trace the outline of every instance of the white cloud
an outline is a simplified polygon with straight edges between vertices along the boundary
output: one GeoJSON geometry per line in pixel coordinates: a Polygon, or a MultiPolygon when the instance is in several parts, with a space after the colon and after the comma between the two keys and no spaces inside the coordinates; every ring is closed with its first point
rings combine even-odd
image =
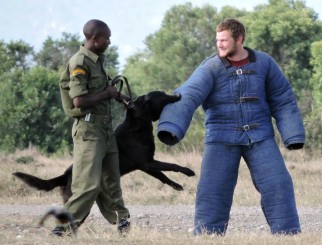
{"type": "Polygon", "coordinates": [[[60,32],[66,32],[66,28],[63,26],[62,26],[59,28],[60,32]]]}
{"type": "Polygon", "coordinates": [[[51,21],[50,26],[51,28],[55,29],[57,25],[55,21],[51,21]]]}
{"type": "Polygon", "coordinates": [[[159,27],[160,27],[162,21],[164,16],[163,14],[158,14],[153,16],[149,19],[148,24],[151,26],[156,29],[159,27]]]}
{"type": "Polygon", "coordinates": [[[127,44],[124,44],[126,45],[122,45],[121,49],[123,54],[126,56],[133,54],[135,50],[135,47],[134,49],[131,45],[127,44]]]}
{"type": "Polygon", "coordinates": [[[122,68],[125,64],[127,57],[131,56],[132,55],[136,52],[137,48],[132,46],[128,44],[122,44],[120,45],[119,46],[119,59],[120,65],[122,68]]]}

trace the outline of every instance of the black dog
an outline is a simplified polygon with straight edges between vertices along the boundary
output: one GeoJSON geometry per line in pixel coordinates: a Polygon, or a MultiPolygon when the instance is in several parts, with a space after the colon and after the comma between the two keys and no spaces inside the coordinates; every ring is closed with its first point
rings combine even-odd
{"type": "MultiPolygon", "coordinates": [[[[125,119],[115,130],[115,134],[119,151],[120,170],[121,176],[136,170],[140,170],[160,180],[161,182],[170,186],[176,190],[183,190],[182,186],[168,178],[162,171],[169,171],[180,172],[188,176],[194,176],[195,174],[191,169],[170,163],[158,161],[154,159],[155,146],[153,132],[153,126],[152,122],[158,120],[163,109],[168,104],[180,100],[180,96],[168,95],[166,93],[158,91],[153,91],[146,95],[140,96],[133,102],[133,105],[127,108],[125,119]]],[[[29,185],[40,190],[50,191],[56,187],[60,187],[64,203],[66,203],[72,194],[71,190],[72,168],[72,164],[62,175],[48,180],[44,180],[25,173],[18,172],[12,173],[21,179],[29,185]]]]}

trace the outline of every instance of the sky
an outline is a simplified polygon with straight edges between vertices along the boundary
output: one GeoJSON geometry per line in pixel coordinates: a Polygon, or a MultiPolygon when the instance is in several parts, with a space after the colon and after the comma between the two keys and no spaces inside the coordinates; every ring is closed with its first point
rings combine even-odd
{"type": "MultiPolygon", "coordinates": [[[[228,1],[218,0],[193,0],[189,1],[185,0],[90,0],[90,1],[78,0],[0,0],[0,40],[6,42],[22,40],[34,47],[36,51],[40,50],[44,41],[50,36],[54,39],[60,38],[62,32],[77,34],[83,39],[82,29],[84,24],[91,19],[100,19],[108,24],[112,32],[111,40],[112,44],[118,46],[119,58],[121,67],[125,64],[126,58],[138,51],[144,49],[144,41],[147,36],[154,33],[161,27],[161,23],[165,14],[172,6],[189,2],[196,6],[200,7],[206,4],[216,7],[218,11],[224,6],[228,5],[252,11],[254,7],[260,4],[267,4],[269,0],[232,0],[228,1]]],[[[313,8],[319,14],[319,18],[322,19],[322,0],[305,0],[306,6],[313,8]]]]}

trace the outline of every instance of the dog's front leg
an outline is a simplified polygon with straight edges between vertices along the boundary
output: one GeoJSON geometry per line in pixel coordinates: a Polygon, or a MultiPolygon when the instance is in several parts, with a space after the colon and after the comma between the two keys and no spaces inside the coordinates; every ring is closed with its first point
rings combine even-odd
{"type": "Polygon", "coordinates": [[[185,167],[172,163],[164,162],[156,160],[153,160],[153,162],[148,164],[148,166],[149,170],[154,171],[168,171],[179,172],[184,174],[190,177],[195,175],[194,171],[189,168],[185,167]]]}
{"type": "Polygon", "coordinates": [[[175,182],[170,179],[164,174],[160,171],[143,171],[146,173],[160,180],[161,182],[170,186],[174,189],[179,191],[183,190],[183,187],[179,184],[175,182]]]}

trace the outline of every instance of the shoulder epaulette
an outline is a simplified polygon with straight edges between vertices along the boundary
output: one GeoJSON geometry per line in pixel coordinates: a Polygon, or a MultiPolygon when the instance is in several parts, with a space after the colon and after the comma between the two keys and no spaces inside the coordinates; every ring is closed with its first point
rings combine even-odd
{"type": "Polygon", "coordinates": [[[79,54],[75,57],[75,62],[76,66],[82,66],[84,63],[84,59],[85,55],[81,53],[77,53],[79,54]]]}

